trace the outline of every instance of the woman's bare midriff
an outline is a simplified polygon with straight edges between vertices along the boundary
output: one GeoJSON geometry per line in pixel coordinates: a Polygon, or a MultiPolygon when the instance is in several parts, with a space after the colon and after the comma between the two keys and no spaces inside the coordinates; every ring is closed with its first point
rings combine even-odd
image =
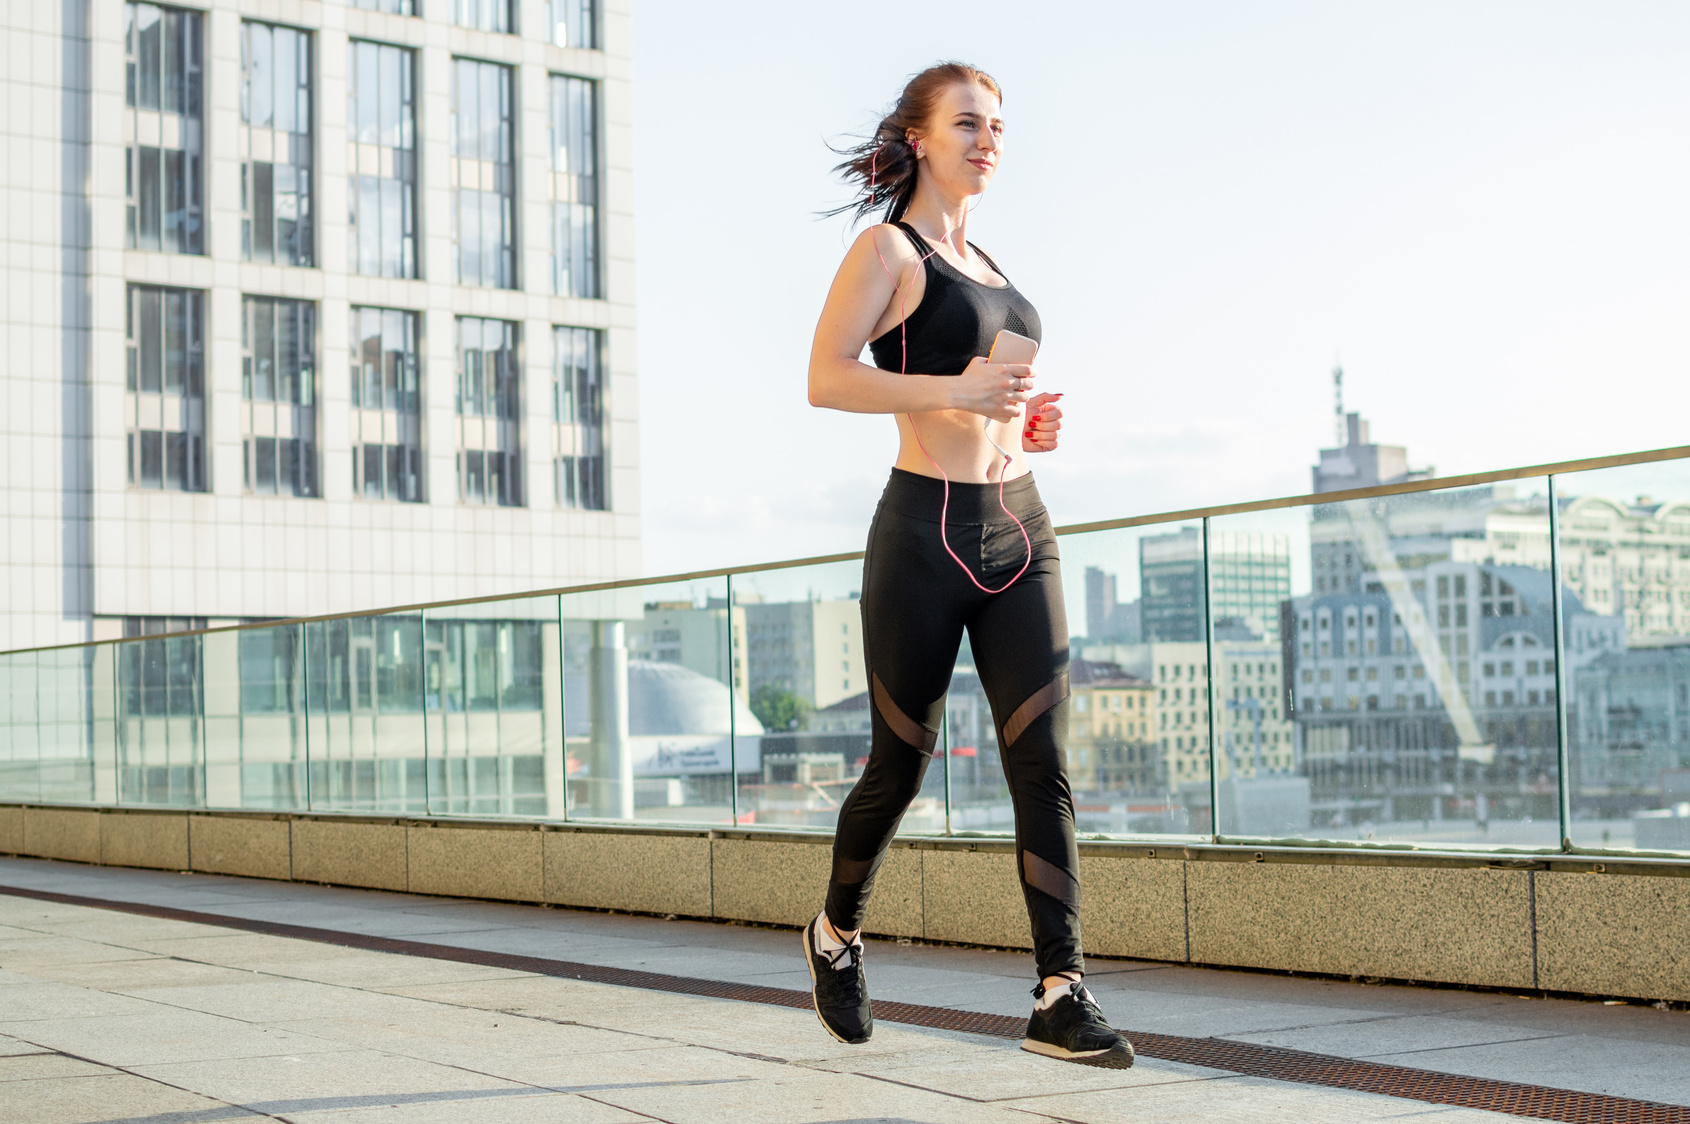
{"type": "Polygon", "coordinates": [[[987,420],[983,415],[961,410],[944,410],[896,416],[900,437],[900,448],[895,468],[938,479],[942,475],[932,462],[936,462],[951,481],[962,483],[997,483],[1002,479],[1013,479],[1029,472],[1021,439],[1022,419],[990,423],[990,435],[1012,458],[1006,467],[1002,456],[988,439],[987,420]],[[919,432],[920,444],[911,428],[912,416],[919,432]]]}

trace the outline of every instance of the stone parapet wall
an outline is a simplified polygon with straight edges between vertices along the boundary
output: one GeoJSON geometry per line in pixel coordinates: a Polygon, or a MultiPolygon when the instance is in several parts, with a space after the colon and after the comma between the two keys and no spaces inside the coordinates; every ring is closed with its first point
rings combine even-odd
{"type": "MultiPolygon", "coordinates": [[[[1690,863],[1577,856],[1462,854],[1086,842],[1080,846],[1084,933],[1089,955],[1534,991],[1690,1001],[1690,863]]],[[[442,819],[0,805],[0,853],[104,864],[250,876],[443,895],[789,925],[803,924],[820,906],[830,863],[829,837],[802,833],[442,819]]],[[[1029,947],[1026,918],[1008,839],[924,838],[897,839],[880,872],[867,926],[873,934],[1004,947],[1029,947]]]]}

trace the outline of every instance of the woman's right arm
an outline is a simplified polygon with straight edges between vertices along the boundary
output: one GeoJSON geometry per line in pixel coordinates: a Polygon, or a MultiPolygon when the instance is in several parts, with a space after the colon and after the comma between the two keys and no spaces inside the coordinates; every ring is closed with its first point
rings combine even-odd
{"type": "MultiPolygon", "coordinates": [[[[961,376],[906,375],[865,364],[858,358],[903,288],[922,264],[906,241],[882,236],[890,227],[877,226],[863,232],[849,250],[831,286],[814,336],[808,381],[811,405],[857,413],[902,413],[962,409],[1002,421],[1015,419],[1029,392],[1015,390],[1016,381],[1033,379],[1033,370],[1025,365],[992,364],[977,356],[961,376]],[[884,238],[877,251],[876,238],[884,238]]],[[[890,317],[895,325],[902,315],[890,317]]]]}

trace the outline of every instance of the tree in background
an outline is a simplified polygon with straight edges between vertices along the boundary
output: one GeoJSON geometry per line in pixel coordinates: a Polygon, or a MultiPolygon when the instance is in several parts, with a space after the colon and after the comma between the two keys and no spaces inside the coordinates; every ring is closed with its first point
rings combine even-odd
{"type": "Polygon", "coordinates": [[[772,684],[764,684],[751,693],[750,708],[768,732],[803,730],[807,729],[813,706],[807,699],[772,684]]]}

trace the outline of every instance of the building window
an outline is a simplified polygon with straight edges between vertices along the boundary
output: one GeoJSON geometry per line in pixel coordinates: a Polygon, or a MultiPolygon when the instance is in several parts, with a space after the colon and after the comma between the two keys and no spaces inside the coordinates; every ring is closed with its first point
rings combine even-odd
{"type": "Polygon", "coordinates": [[[127,443],[128,481],[133,487],[197,492],[206,491],[203,292],[131,286],[127,312],[127,364],[125,412],[127,443]]]}
{"type": "Polygon", "coordinates": [[[245,297],[242,322],[242,374],[244,484],[248,492],[309,497],[318,495],[315,365],[315,306],[312,302],[260,297],[245,297]]]}
{"type": "Polygon", "coordinates": [[[553,408],[555,451],[556,502],[560,507],[606,510],[603,404],[604,390],[603,333],[594,329],[561,327],[554,329],[553,408]]]}
{"type": "Polygon", "coordinates": [[[552,41],[556,46],[588,49],[600,49],[598,18],[598,0],[547,0],[547,22],[552,41]]]}
{"type": "Polygon", "coordinates": [[[596,83],[585,79],[554,75],[551,79],[551,113],[554,287],[560,295],[593,298],[600,297],[598,234],[598,100],[596,83]]]}
{"type": "Polygon", "coordinates": [[[351,0],[352,7],[398,15],[412,16],[416,14],[413,0],[351,0]]]}
{"type": "Polygon", "coordinates": [[[388,309],[356,307],[351,310],[351,375],[353,491],[364,498],[416,502],[423,501],[421,422],[416,313],[388,309]]]}
{"type": "Polygon", "coordinates": [[[196,12],[134,2],[125,4],[126,80],[126,247],[189,254],[203,254],[203,210],[202,15],[196,12]]]}
{"type": "Polygon", "coordinates": [[[514,233],[515,177],[513,134],[512,79],[509,67],[465,59],[453,60],[453,139],[452,184],[455,191],[454,223],[457,246],[457,279],[463,284],[503,288],[516,286],[514,233]]]}
{"type": "Polygon", "coordinates": [[[313,265],[311,43],[308,32],[251,21],[242,24],[241,159],[242,255],[248,260],[299,266],[313,265]]]}
{"type": "Polygon", "coordinates": [[[511,33],[514,29],[511,0],[452,0],[453,23],[463,27],[492,32],[511,33]]]}
{"type": "Polygon", "coordinates": [[[520,427],[521,408],[520,375],[516,353],[516,326],[514,322],[464,317],[458,319],[458,385],[459,445],[458,464],[461,498],[465,503],[520,507],[523,502],[520,427]]]}
{"type": "Polygon", "coordinates": [[[353,270],[362,274],[401,278],[416,278],[416,205],[417,159],[415,131],[415,56],[412,50],[365,41],[351,41],[348,50],[349,257],[353,270]]]}

